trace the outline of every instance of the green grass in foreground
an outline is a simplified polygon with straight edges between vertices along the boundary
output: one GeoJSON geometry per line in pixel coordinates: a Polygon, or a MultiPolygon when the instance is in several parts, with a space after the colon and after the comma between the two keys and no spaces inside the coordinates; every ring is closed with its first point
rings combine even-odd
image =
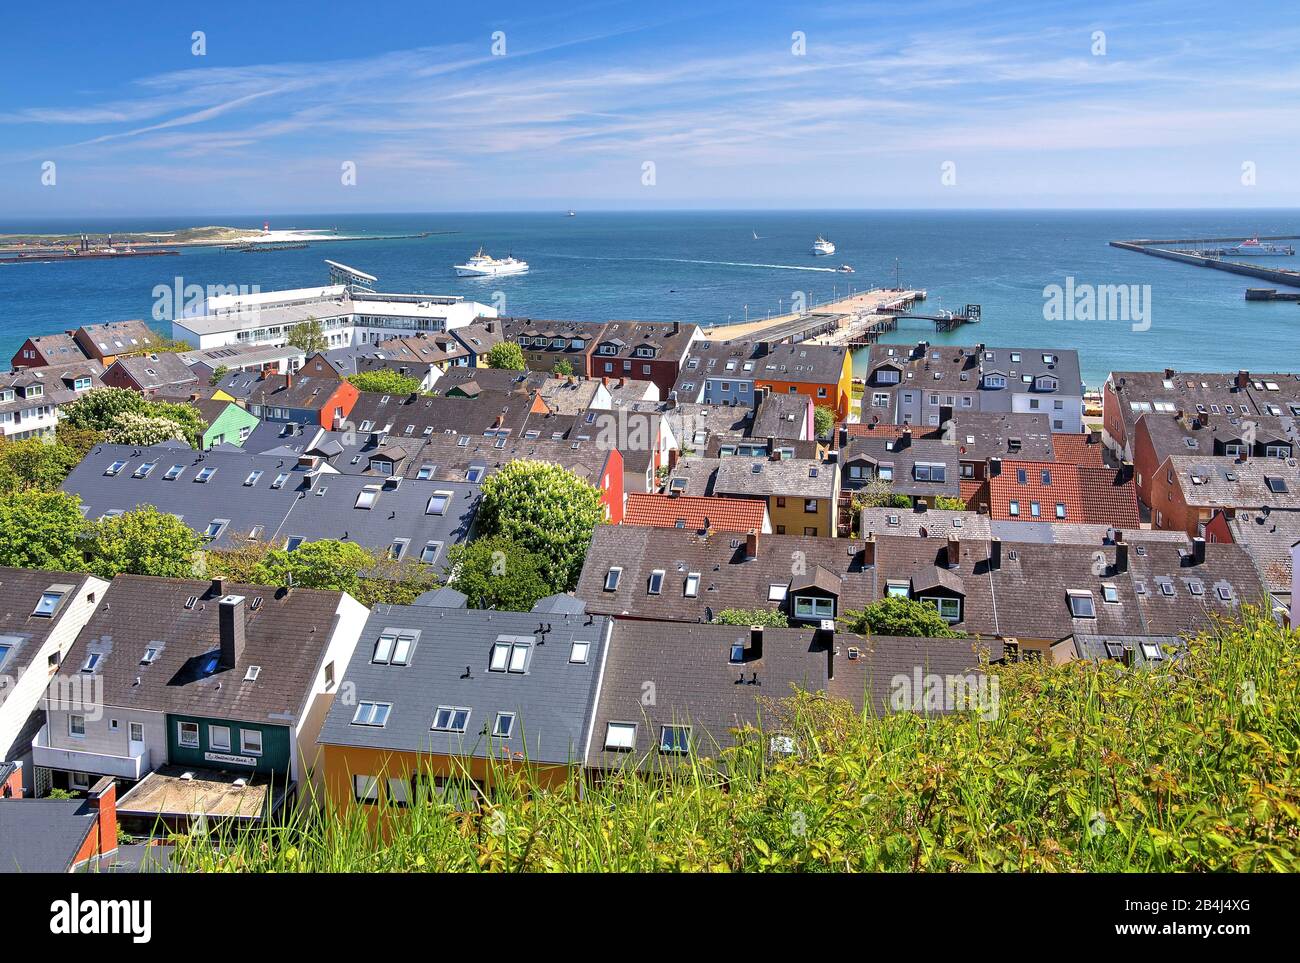
{"type": "Polygon", "coordinates": [[[907,714],[860,718],[848,705],[801,693],[768,708],[798,737],[799,756],[769,759],[756,739],[716,760],[695,759],[674,776],[618,776],[580,793],[578,781],[559,791],[531,792],[523,779],[507,780],[479,810],[462,814],[435,802],[387,813],[388,831],[382,839],[357,818],[315,817],[225,840],[195,836],[179,842],[178,863],[199,871],[945,871],[964,870],[1105,871],[1300,870],[1300,710],[1300,633],[1280,630],[1263,612],[1248,609],[1240,621],[1196,641],[1181,664],[1150,671],[1076,663],[1059,669],[1027,664],[999,668],[1001,709],[993,722],[968,715],[928,718],[907,714]]]}

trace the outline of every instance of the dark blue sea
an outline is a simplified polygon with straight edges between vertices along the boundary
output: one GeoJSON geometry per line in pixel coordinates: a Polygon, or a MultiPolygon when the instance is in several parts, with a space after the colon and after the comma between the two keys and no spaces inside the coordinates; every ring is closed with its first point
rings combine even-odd
{"type": "MultiPolygon", "coordinates": [[[[26,336],[103,320],[152,316],[157,285],[258,285],[263,290],[327,283],[326,257],[378,275],[380,290],[457,294],[491,303],[497,291],[507,313],[541,318],[682,320],[717,324],[786,312],[796,296],[817,302],[866,287],[898,284],[928,290],[930,312],[980,303],[984,321],[938,338],[927,321],[905,321],[891,339],[1063,347],[1080,350],[1084,377],[1094,387],[1113,369],[1176,367],[1191,370],[1300,370],[1300,304],[1244,302],[1244,289],[1259,281],[1110,248],[1111,239],[1300,234],[1300,211],[1168,211],[1111,212],[844,212],[619,212],[368,215],[271,217],[272,229],[337,229],[338,233],[372,235],[444,232],[423,239],[334,241],[282,252],[247,254],[208,248],[185,249],[181,256],[46,264],[0,264],[0,358],[7,359],[26,336]],[[1044,288],[1069,278],[1077,285],[1151,285],[1150,328],[1135,332],[1128,321],[1044,321],[1044,288]],[[498,257],[510,252],[531,262],[528,275],[492,280],[457,279],[451,269],[481,245],[498,257]],[[831,258],[814,258],[810,244],[819,232],[834,241],[839,251],[831,258]],[[832,271],[841,262],[856,268],[852,276],[832,271]]],[[[0,223],[0,232],[163,231],[205,224],[260,228],[262,216],[213,215],[203,218],[0,223]]],[[[1255,261],[1288,265],[1295,257],[1255,261]]]]}

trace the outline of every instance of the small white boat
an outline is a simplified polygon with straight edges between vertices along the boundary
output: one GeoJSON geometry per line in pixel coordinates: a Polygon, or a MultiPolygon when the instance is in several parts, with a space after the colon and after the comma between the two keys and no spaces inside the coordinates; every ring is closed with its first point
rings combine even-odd
{"type": "Polygon", "coordinates": [[[576,212],[574,210],[570,210],[567,212],[567,216],[572,217],[576,216],[576,212]]]}
{"type": "Polygon", "coordinates": [[[836,249],[835,244],[819,234],[813,244],[812,250],[815,255],[831,255],[835,253],[836,249]]]}
{"type": "Polygon", "coordinates": [[[841,264],[837,269],[838,272],[843,273],[855,273],[854,268],[847,264],[841,264]]]}
{"type": "Polygon", "coordinates": [[[528,262],[509,256],[503,259],[497,259],[489,256],[481,246],[477,253],[465,263],[453,266],[459,277],[490,277],[520,274],[529,271],[528,262]]]}

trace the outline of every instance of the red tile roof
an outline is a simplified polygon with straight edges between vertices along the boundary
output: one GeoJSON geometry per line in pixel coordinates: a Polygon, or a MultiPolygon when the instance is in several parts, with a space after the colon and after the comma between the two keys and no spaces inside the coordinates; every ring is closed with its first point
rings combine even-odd
{"type": "Polygon", "coordinates": [[[1101,442],[1090,435],[1081,434],[1054,433],[1051,438],[1056,462],[1098,468],[1104,467],[1101,442]]]}
{"type": "Polygon", "coordinates": [[[989,503],[989,492],[987,480],[965,479],[960,479],[960,496],[969,510],[978,511],[981,503],[985,504],[989,503]]]}
{"type": "Polygon", "coordinates": [[[628,495],[623,524],[671,528],[678,527],[679,520],[687,530],[698,531],[704,528],[706,518],[713,529],[736,532],[763,531],[767,503],[756,499],[634,493],[628,495]]]}
{"type": "Polygon", "coordinates": [[[991,517],[996,520],[1044,521],[1110,525],[1129,529],[1139,527],[1140,519],[1135,487],[1131,479],[1121,482],[1121,473],[1111,469],[1045,462],[1003,461],[1001,475],[989,480],[991,517]],[[1009,505],[1012,500],[1019,502],[1019,513],[1012,516],[1009,505]],[[1065,505],[1065,518],[1058,518],[1055,507],[1059,504],[1065,505]],[[1034,517],[1030,506],[1036,501],[1040,506],[1040,514],[1034,517]],[[1046,484],[1042,481],[1045,471],[1049,480],[1046,484]],[[1019,481],[1023,470],[1025,481],[1019,481]]]}

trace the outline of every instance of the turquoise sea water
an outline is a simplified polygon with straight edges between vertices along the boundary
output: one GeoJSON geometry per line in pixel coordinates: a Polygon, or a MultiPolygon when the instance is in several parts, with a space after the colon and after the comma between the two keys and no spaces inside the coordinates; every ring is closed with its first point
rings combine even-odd
{"type": "MultiPolygon", "coordinates": [[[[905,322],[890,339],[1078,348],[1086,382],[1098,386],[1110,370],[1172,366],[1187,369],[1300,371],[1300,304],[1244,302],[1244,289],[1262,282],[1110,248],[1109,239],[1300,233],[1300,211],[1251,211],[1001,212],[607,212],[491,214],[325,215],[271,217],[272,229],[336,228],[341,235],[454,231],[416,240],[337,241],[277,253],[241,254],[210,248],[187,249],[178,257],[51,264],[0,264],[0,357],[7,359],[26,336],[102,320],[151,316],[159,284],[257,285],[264,290],[326,283],[325,257],[377,274],[381,290],[456,294],[488,302],[500,291],[507,313],[543,318],[679,320],[718,323],[781,313],[800,295],[814,302],[880,284],[925,288],[930,312],[981,303],[983,323],[941,337],[924,321],[905,322]],[[1135,332],[1127,321],[1044,321],[1044,288],[1072,276],[1077,284],[1151,285],[1151,329],[1135,332]],[[456,279],[451,269],[481,244],[497,256],[510,252],[531,262],[528,275],[492,280],[456,279]],[[810,243],[819,232],[834,240],[839,251],[831,258],[813,257],[810,243]],[[851,276],[826,270],[843,262],[857,269],[851,276]]],[[[0,223],[0,231],[163,231],[205,223],[260,228],[262,216],[211,215],[205,218],[0,223]]],[[[1295,258],[1254,259],[1262,264],[1300,265],[1295,258]]]]}

